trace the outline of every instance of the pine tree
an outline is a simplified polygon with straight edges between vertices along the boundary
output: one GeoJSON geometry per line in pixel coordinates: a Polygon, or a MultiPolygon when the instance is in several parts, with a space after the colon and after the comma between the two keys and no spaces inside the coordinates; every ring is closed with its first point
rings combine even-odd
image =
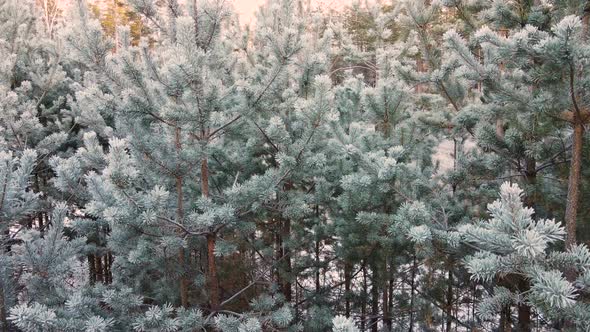
{"type": "MultiPolygon", "coordinates": [[[[564,153],[571,156],[568,180],[565,219],[568,230],[567,247],[573,246],[576,242],[576,222],[580,191],[584,112],[584,100],[578,91],[578,81],[584,81],[585,63],[581,60],[585,51],[580,47],[584,44],[585,36],[583,20],[574,16],[560,17],[561,12],[557,9],[555,17],[548,16],[547,4],[535,4],[519,15],[515,15],[516,7],[494,5],[485,14],[498,26],[513,30],[508,30],[508,38],[504,38],[484,27],[474,35],[473,42],[478,44],[484,52],[482,64],[456,33],[450,31],[446,36],[448,46],[459,57],[458,62],[463,66],[467,78],[484,84],[484,105],[472,109],[477,111],[490,110],[507,110],[514,106],[516,111],[502,115],[510,125],[501,125],[501,137],[492,133],[489,126],[481,126],[478,130],[481,142],[502,156],[503,150],[513,153],[519,150],[525,152],[525,156],[511,161],[512,165],[529,183],[536,185],[538,173],[559,164],[564,153]],[[570,144],[557,148],[565,135],[570,144]],[[498,151],[498,143],[505,146],[498,151]],[[551,31],[547,28],[551,22],[551,31]]],[[[583,5],[571,8],[574,12],[582,14],[583,5]]],[[[563,10],[567,5],[556,3],[556,7],[563,10]]]]}
{"type": "MultiPolygon", "coordinates": [[[[491,219],[473,224],[467,224],[460,228],[460,232],[466,241],[477,250],[465,260],[466,267],[475,280],[494,286],[493,296],[484,300],[479,306],[479,315],[484,319],[494,318],[506,305],[523,303],[532,306],[551,319],[571,318],[577,324],[577,328],[584,329],[587,323],[587,315],[575,316],[588,306],[582,302],[577,302],[578,292],[583,290],[586,286],[579,288],[575,285],[584,285],[584,282],[574,284],[565,279],[564,272],[568,267],[587,274],[589,251],[584,245],[575,246],[563,252],[552,249],[556,243],[563,241],[567,230],[554,220],[544,219],[533,220],[534,209],[523,206],[523,191],[515,184],[503,183],[500,192],[500,199],[487,206],[491,219]],[[520,281],[503,286],[503,279],[514,279],[520,281]]],[[[518,321],[517,325],[519,330],[530,329],[529,322],[518,321]]],[[[580,281],[587,277],[582,276],[580,281]]]]}
{"type": "Polygon", "coordinates": [[[0,205],[0,242],[1,246],[0,259],[1,264],[0,273],[0,326],[4,332],[9,330],[8,316],[9,308],[15,304],[17,292],[13,278],[14,272],[18,267],[12,256],[12,248],[17,240],[17,234],[27,226],[22,221],[36,211],[39,201],[38,196],[30,190],[30,176],[35,165],[36,153],[31,150],[25,150],[20,157],[10,152],[0,152],[1,161],[0,166],[0,172],[2,176],[2,187],[0,205]]]}

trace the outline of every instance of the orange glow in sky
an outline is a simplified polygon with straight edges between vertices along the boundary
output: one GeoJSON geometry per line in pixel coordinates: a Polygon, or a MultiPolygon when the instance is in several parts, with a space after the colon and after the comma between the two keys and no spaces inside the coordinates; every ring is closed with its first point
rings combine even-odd
{"type": "MultiPolygon", "coordinates": [[[[255,13],[260,6],[265,3],[265,0],[231,0],[233,4],[235,11],[239,14],[241,23],[246,24],[253,22],[255,13]]],[[[331,8],[337,9],[343,6],[351,4],[353,0],[311,0],[311,4],[314,6],[319,6],[324,9],[331,8]]]]}
{"type": "MultiPolygon", "coordinates": [[[[265,0],[226,0],[231,2],[237,14],[239,14],[241,23],[244,24],[253,23],[255,14],[258,8],[265,3],[265,0]]],[[[338,9],[343,7],[343,6],[351,4],[353,0],[310,0],[311,4],[325,9],[329,8],[338,9]]],[[[65,9],[75,2],[74,0],[57,0],[58,6],[65,9]]],[[[86,0],[90,3],[99,3],[104,2],[104,0],[86,0]]],[[[185,0],[179,0],[180,4],[185,0]]],[[[307,2],[309,0],[303,0],[307,2]]]]}
{"type": "Polygon", "coordinates": [[[254,17],[254,15],[259,6],[261,6],[266,0],[233,0],[233,4],[236,12],[240,15],[240,21],[243,23],[250,23],[254,17]]]}

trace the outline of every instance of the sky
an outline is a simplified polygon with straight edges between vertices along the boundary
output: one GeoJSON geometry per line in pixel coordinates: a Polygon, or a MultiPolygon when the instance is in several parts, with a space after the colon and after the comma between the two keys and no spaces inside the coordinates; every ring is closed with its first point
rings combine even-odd
{"type": "MultiPolygon", "coordinates": [[[[254,18],[254,15],[259,6],[265,3],[266,0],[231,0],[234,6],[235,11],[240,15],[240,21],[247,24],[252,22],[254,18]]],[[[320,5],[325,9],[328,8],[340,8],[345,5],[352,3],[352,0],[311,0],[311,4],[315,6],[320,5]]]]}
{"type": "Polygon", "coordinates": [[[240,15],[240,19],[243,23],[247,23],[251,22],[258,7],[263,4],[266,0],[233,0],[233,4],[236,12],[240,15]]]}
{"type": "MultiPolygon", "coordinates": [[[[240,16],[240,21],[245,24],[253,23],[255,13],[260,6],[265,3],[266,0],[229,0],[233,5],[235,10],[240,16]]],[[[351,4],[353,0],[309,0],[313,6],[320,6],[324,9],[331,8],[338,9],[343,7],[343,6],[351,4]]],[[[63,7],[66,7],[68,3],[72,3],[72,0],[58,0],[58,4],[63,7]]],[[[101,0],[88,0],[91,2],[98,2],[101,0]]]]}
{"type": "MultiPolygon", "coordinates": [[[[229,0],[233,5],[235,10],[240,16],[240,21],[246,24],[253,23],[255,18],[254,15],[258,9],[266,0],[229,0]]],[[[325,9],[330,8],[338,9],[350,4],[355,0],[309,0],[313,6],[320,6],[325,9]]],[[[59,7],[66,8],[74,1],[70,0],[57,0],[59,7]]],[[[105,0],[89,0],[89,2],[100,2],[105,0]]],[[[271,0],[276,1],[278,0],[271,0]]]]}

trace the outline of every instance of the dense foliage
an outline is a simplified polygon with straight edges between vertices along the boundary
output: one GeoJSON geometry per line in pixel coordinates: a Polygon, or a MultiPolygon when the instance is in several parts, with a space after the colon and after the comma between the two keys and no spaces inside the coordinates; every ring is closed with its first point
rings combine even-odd
{"type": "Polygon", "coordinates": [[[259,8],[253,25],[243,26],[227,0],[157,0],[74,1],[68,6],[57,0],[0,0],[0,331],[210,331],[233,332],[292,331],[522,331],[543,330],[584,331],[590,329],[590,205],[588,124],[590,120],[590,2],[549,0],[405,0],[356,2],[338,12],[301,0],[268,0],[259,8]]]}

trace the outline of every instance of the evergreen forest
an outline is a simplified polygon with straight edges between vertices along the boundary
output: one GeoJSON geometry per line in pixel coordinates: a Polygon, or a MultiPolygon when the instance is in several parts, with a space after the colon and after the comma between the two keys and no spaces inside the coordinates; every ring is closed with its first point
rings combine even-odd
{"type": "Polygon", "coordinates": [[[460,332],[590,331],[590,0],[262,0],[249,23],[233,8],[239,0],[0,0],[0,332],[460,332]]]}

